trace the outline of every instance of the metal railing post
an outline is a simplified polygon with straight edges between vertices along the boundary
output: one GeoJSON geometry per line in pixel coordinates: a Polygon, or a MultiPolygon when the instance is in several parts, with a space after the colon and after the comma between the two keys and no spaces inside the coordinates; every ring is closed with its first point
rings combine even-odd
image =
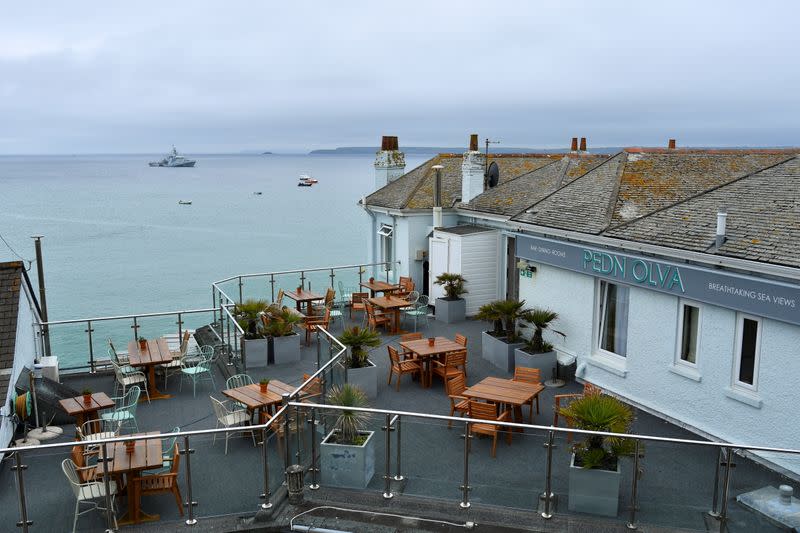
{"type": "Polygon", "coordinates": [[[267,436],[267,430],[265,427],[262,431],[262,457],[263,463],[264,485],[264,493],[259,496],[265,501],[260,506],[262,510],[270,509],[273,505],[270,500],[271,492],[269,486],[269,464],[268,459],[267,436]]]}
{"type": "Polygon", "coordinates": [[[634,530],[637,529],[636,517],[638,494],[638,482],[640,475],[639,467],[640,455],[640,442],[638,439],[635,441],[634,462],[631,491],[631,503],[630,518],[627,525],[628,529],[634,530]]]}
{"type": "Polygon", "coordinates": [[[93,330],[91,320],[87,320],[87,328],[85,331],[88,335],[89,361],[90,369],[90,373],[94,373],[96,372],[94,356],[93,351],[93,338],[92,334],[93,330]]]}
{"type": "Polygon", "coordinates": [[[184,437],[184,449],[181,453],[185,455],[186,473],[187,497],[186,505],[188,514],[186,521],[185,520],[186,525],[195,525],[198,521],[194,516],[194,508],[197,504],[197,502],[193,501],[190,457],[194,452],[194,450],[190,448],[190,438],[188,435],[184,437]]]}
{"type": "Polygon", "coordinates": [[[396,474],[393,479],[396,481],[403,481],[404,477],[401,473],[401,416],[397,414],[396,419],[396,442],[397,446],[396,455],[396,474]]]}
{"type": "MultiPolygon", "coordinates": [[[[289,396],[288,392],[287,393],[282,394],[282,404],[284,411],[284,438],[285,442],[284,459],[285,462],[284,467],[284,473],[290,464],[290,430],[289,407],[288,408],[289,396]]],[[[284,484],[286,484],[288,480],[284,479],[284,484]]]]}
{"type": "Polygon", "coordinates": [[[214,309],[213,314],[213,322],[215,323],[217,322],[216,301],[216,292],[215,287],[216,286],[212,285],[212,309],[214,309]]]}
{"type": "Polygon", "coordinates": [[[546,472],[544,502],[544,510],[541,514],[542,518],[546,519],[550,519],[553,515],[551,511],[551,501],[553,496],[552,489],[552,451],[554,447],[554,431],[550,430],[548,433],[548,440],[545,446],[547,449],[546,472]]]}
{"type": "Polygon", "coordinates": [[[316,424],[316,408],[311,408],[310,413],[310,418],[309,422],[311,427],[311,464],[309,470],[311,477],[311,482],[308,489],[314,490],[318,490],[320,486],[318,482],[318,476],[319,470],[317,464],[316,424]]]}
{"type": "Polygon", "coordinates": [[[140,326],[138,324],[138,318],[137,316],[133,316],[133,325],[130,327],[133,329],[133,333],[134,341],[137,341],[139,337],[138,332],[140,326]]]}
{"type": "Polygon", "coordinates": [[[18,489],[20,517],[20,521],[16,523],[17,527],[21,527],[23,532],[25,533],[29,532],[29,528],[34,522],[28,519],[26,499],[25,495],[23,471],[27,469],[27,465],[22,464],[22,453],[19,451],[14,452],[15,458],[15,466],[11,467],[16,474],[18,489]]]}
{"type": "Polygon", "coordinates": [[[305,275],[304,271],[301,271],[300,274],[300,285],[301,289],[305,289],[305,275]]]}
{"type": "Polygon", "coordinates": [[[270,274],[270,280],[269,282],[271,286],[271,301],[275,303],[275,283],[274,274],[270,274]]]}
{"type": "MultiPolygon", "coordinates": [[[[103,470],[103,480],[105,493],[106,515],[108,526],[107,531],[114,531],[117,529],[116,518],[112,510],[112,498],[110,492],[110,485],[107,460],[108,461],[109,457],[107,449],[107,444],[103,443],[102,448],[103,452],[102,461],[101,459],[103,470]]],[[[85,451],[84,447],[81,451],[85,451]]],[[[128,490],[132,490],[131,486],[128,490]]]]}
{"type": "Polygon", "coordinates": [[[720,468],[722,461],[722,449],[717,449],[717,455],[715,467],[714,484],[713,492],[712,509],[708,511],[708,515],[714,518],[719,518],[718,503],[719,481],[720,472],[720,468]]]}
{"type": "Polygon", "coordinates": [[[182,313],[178,312],[177,315],[178,335],[178,339],[179,343],[182,342],[183,331],[182,328],[183,324],[182,317],[182,313]]]}
{"type": "Polygon", "coordinates": [[[321,354],[320,333],[319,328],[315,328],[316,336],[316,368],[319,369],[321,361],[321,354]]]}
{"type": "Polygon", "coordinates": [[[297,447],[295,455],[296,459],[296,464],[300,465],[302,463],[301,456],[301,451],[302,447],[301,440],[301,431],[302,427],[301,423],[300,408],[299,406],[295,406],[296,436],[296,443],[297,447]]]}
{"type": "Polygon", "coordinates": [[[242,278],[240,275],[238,278],[239,299],[239,304],[243,304],[243,285],[242,278]]]}
{"type": "Polygon", "coordinates": [[[382,428],[385,432],[385,466],[383,499],[389,499],[393,498],[393,494],[391,491],[391,463],[390,465],[391,457],[391,415],[387,413],[385,416],[385,426],[382,428]]]}
{"type": "MultiPolygon", "coordinates": [[[[330,286],[333,290],[334,289],[335,277],[334,269],[330,269],[330,273],[329,275],[331,279],[330,286]]],[[[340,299],[343,295],[339,295],[340,299]]]]}
{"type": "Polygon", "coordinates": [[[732,451],[730,447],[725,447],[725,467],[723,479],[721,511],[719,517],[720,525],[719,532],[724,533],[727,529],[727,515],[729,491],[730,477],[732,462],[732,451]]]}
{"type": "Polygon", "coordinates": [[[459,505],[462,509],[466,509],[470,507],[469,496],[469,457],[471,433],[471,426],[470,422],[465,422],[464,445],[463,483],[461,487],[462,493],[462,500],[459,505]]]}

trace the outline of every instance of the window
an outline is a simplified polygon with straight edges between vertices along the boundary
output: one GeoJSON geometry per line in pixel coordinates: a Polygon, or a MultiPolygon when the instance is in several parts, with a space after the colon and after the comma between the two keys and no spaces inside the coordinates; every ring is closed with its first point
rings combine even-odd
{"type": "Polygon", "coordinates": [[[757,390],[758,365],[760,346],[761,320],[755,317],[739,314],[737,318],[737,327],[733,384],[736,386],[752,390],[757,390]]]}
{"type": "Polygon", "coordinates": [[[699,344],[700,318],[700,307],[689,303],[680,302],[678,321],[678,361],[693,366],[697,364],[697,355],[699,344]]]}
{"type": "Polygon", "coordinates": [[[620,356],[626,357],[629,296],[629,288],[604,281],[600,281],[599,285],[598,330],[598,348],[603,351],[620,356]]]}
{"type": "MultiPolygon", "coordinates": [[[[393,226],[386,224],[382,224],[378,232],[380,236],[381,257],[381,261],[390,263],[393,262],[393,226]]],[[[387,270],[392,270],[392,265],[387,265],[387,270]]]]}

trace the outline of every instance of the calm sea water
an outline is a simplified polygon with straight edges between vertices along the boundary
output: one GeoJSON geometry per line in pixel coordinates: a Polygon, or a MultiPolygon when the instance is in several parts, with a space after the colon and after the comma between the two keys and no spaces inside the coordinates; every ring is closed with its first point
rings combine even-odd
{"type": "MultiPolygon", "coordinates": [[[[373,156],[199,156],[196,168],[149,168],[146,163],[160,155],[146,156],[0,157],[0,232],[25,258],[34,258],[32,234],[44,234],[43,246],[48,305],[51,320],[211,307],[210,282],[238,274],[366,262],[367,217],[355,202],[374,187],[373,156]],[[296,187],[299,173],[311,172],[320,182],[313,187],[296,187]],[[192,200],[192,206],[179,205],[178,200],[192,200]]],[[[84,325],[53,328],[53,350],[65,365],[83,364],[89,359],[84,325]]],[[[105,339],[110,336],[123,345],[132,337],[129,323],[95,323],[95,353],[105,357],[105,339]]],[[[175,319],[143,321],[143,335],[160,335],[175,319]]],[[[15,258],[0,242],[0,261],[15,258]]],[[[194,326],[211,321],[209,316],[189,319],[194,326]]],[[[406,161],[409,169],[424,161],[419,158],[406,161]]],[[[30,274],[36,284],[35,265],[30,274]]]]}

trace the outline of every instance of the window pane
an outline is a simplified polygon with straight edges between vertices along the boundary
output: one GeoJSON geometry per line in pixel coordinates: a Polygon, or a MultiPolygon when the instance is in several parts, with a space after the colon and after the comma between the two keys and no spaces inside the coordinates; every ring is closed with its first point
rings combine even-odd
{"type": "Polygon", "coordinates": [[[698,330],[699,308],[688,305],[683,305],[683,312],[682,334],[681,347],[681,352],[680,356],[682,360],[691,363],[696,363],[696,355],[698,330]]]}
{"type": "Polygon", "coordinates": [[[752,385],[754,376],[757,338],[758,334],[758,322],[744,317],[742,325],[742,337],[739,374],[739,381],[745,383],[752,385]]]}
{"type": "Polygon", "coordinates": [[[628,302],[629,288],[601,281],[601,296],[602,328],[600,334],[600,347],[605,350],[622,356],[626,356],[628,311],[628,302]]]}

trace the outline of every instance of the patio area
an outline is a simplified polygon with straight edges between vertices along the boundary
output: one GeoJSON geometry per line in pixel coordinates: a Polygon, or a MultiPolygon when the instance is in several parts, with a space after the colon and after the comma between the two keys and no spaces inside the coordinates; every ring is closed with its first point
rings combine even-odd
{"type": "MultiPolygon", "coordinates": [[[[619,515],[615,520],[570,513],[567,509],[569,443],[558,433],[553,458],[554,520],[544,521],[535,514],[545,482],[547,431],[514,432],[510,446],[499,438],[496,459],[491,456],[491,438],[473,438],[469,458],[470,510],[461,510],[464,452],[463,425],[455,424],[451,429],[442,421],[403,416],[400,449],[402,482],[392,482],[392,502],[383,499],[386,453],[383,417],[371,418],[368,428],[376,432],[375,474],[364,492],[324,487],[318,492],[306,490],[307,506],[320,501],[370,509],[411,507],[417,516],[447,516],[449,520],[502,524],[509,530],[566,530],[570,523],[612,530],[625,530],[630,506],[632,461],[624,460],[619,515]]],[[[655,527],[704,531],[715,522],[706,516],[712,505],[716,450],[693,446],[647,443],[642,461],[637,522],[655,527]]],[[[261,446],[254,446],[249,434],[230,437],[228,453],[224,453],[224,439],[199,436],[190,438],[192,491],[198,526],[219,524],[219,531],[242,527],[240,517],[252,516],[258,508],[264,482],[261,446]]],[[[226,378],[237,370],[222,358],[213,369],[215,383],[198,383],[196,398],[188,381],[179,389],[180,376],[171,378],[167,387],[158,387],[172,398],[140,403],[136,414],[139,432],[214,429],[216,421],[209,394],[222,401],[226,378]]],[[[69,530],[75,500],[59,463],[69,455],[66,451],[25,451],[24,483],[32,531],[69,530]]],[[[398,391],[386,384],[390,364],[386,344],[397,346],[398,336],[382,334],[383,345],[370,350],[370,358],[378,367],[378,391],[370,407],[399,411],[449,415],[450,405],[441,380],[435,377],[429,389],[405,374],[398,391]]],[[[735,498],[740,493],[787,482],[779,475],[738,455],[730,484],[729,527],[731,531],[781,531],[772,524],[736,503],[735,498]]],[[[487,323],[471,321],[448,325],[432,319],[419,325],[425,336],[455,337],[457,333],[467,336],[469,386],[489,376],[507,378],[512,376],[481,358],[481,334],[487,323]]],[[[303,375],[315,372],[318,350],[315,340],[300,348],[301,360],[297,364],[267,365],[265,361],[248,358],[246,372],[257,384],[263,377],[299,387],[303,375]]],[[[129,530],[184,529],[175,500],[167,495],[143,496],[142,507],[147,513],[161,515],[158,523],[124,527],[129,530]]],[[[0,520],[6,525],[19,521],[16,478],[7,459],[0,472],[0,520]]],[[[698,440],[697,436],[639,410],[633,428],[633,433],[698,440]]],[[[114,374],[62,375],[62,382],[79,391],[86,387],[113,396],[114,374]]],[[[532,423],[547,426],[553,422],[554,395],[581,391],[581,385],[572,381],[562,388],[545,388],[540,395],[540,411],[532,423]]],[[[271,491],[275,493],[283,480],[283,461],[274,433],[268,440],[271,491]]],[[[79,531],[104,530],[104,513],[94,512],[79,517],[79,531]]],[[[311,512],[301,523],[333,528],[333,517],[311,512]]],[[[302,462],[308,461],[311,435],[322,437],[321,430],[301,433],[302,462]]],[[[285,520],[295,514],[291,506],[273,515],[277,521],[260,527],[286,525],[285,520]]],[[[375,532],[374,526],[355,517],[345,530],[375,532]]],[[[184,460],[178,476],[184,501],[189,497],[184,460]]],[[[396,475],[397,440],[391,435],[390,474],[396,475]]],[[[75,439],[74,427],[64,426],[63,442],[75,439]]],[[[328,360],[329,348],[324,338],[320,347],[323,362],[328,360]]],[[[290,452],[296,457],[298,438],[290,438],[290,452]]],[[[331,324],[331,335],[342,333],[342,323],[331,324]]],[[[118,515],[124,510],[124,498],[117,498],[118,515]]],[[[427,530],[423,523],[416,530],[427,530]]]]}

